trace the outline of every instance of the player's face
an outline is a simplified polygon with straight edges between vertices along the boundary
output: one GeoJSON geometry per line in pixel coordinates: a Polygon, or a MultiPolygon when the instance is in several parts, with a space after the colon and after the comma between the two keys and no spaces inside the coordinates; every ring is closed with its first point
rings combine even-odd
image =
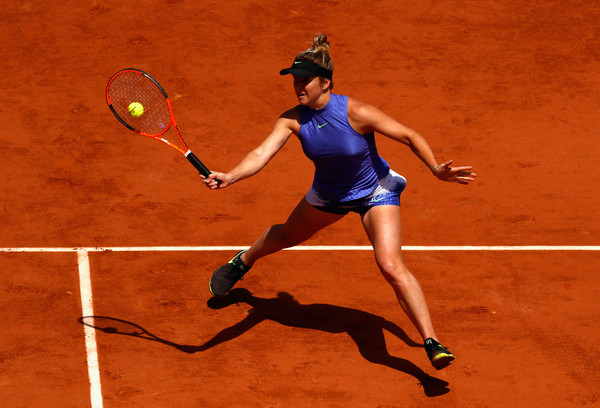
{"type": "Polygon", "coordinates": [[[323,100],[322,98],[327,88],[326,84],[323,84],[318,76],[309,77],[307,78],[294,76],[294,89],[299,102],[302,105],[308,106],[312,108],[321,108],[325,105],[320,106],[323,100]]]}

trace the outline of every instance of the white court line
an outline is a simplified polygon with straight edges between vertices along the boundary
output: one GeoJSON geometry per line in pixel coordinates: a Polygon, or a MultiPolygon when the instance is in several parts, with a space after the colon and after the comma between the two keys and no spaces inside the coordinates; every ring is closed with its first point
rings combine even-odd
{"type": "MultiPolygon", "coordinates": [[[[233,251],[247,249],[249,246],[147,246],[145,247],[32,247],[28,248],[24,247],[4,248],[0,248],[0,252],[12,253],[25,252],[31,253],[40,252],[123,252],[153,252],[192,251],[233,251]]],[[[600,246],[553,245],[495,246],[412,246],[408,245],[401,248],[405,251],[600,251],[600,246]]],[[[296,246],[285,250],[308,251],[349,251],[372,250],[372,246],[329,246],[296,246]]]]}
{"type": "Polygon", "coordinates": [[[88,373],[90,386],[91,408],[102,408],[103,404],[99,368],[97,347],[93,318],[89,317],[94,315],[89,259],[89,251],[83,250],[77,250],[81,300],[83,316],[86,316],[86,320],[89,324],[84,324],[85,346],[86,346],[88,373]]]}

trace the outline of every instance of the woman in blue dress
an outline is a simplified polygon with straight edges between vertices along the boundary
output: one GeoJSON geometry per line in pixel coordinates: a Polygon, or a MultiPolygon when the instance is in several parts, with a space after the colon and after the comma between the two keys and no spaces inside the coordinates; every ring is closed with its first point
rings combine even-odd
{"type": "Polygon", "coordinates": [[[429,145],[422,136],[391,118],[375,107],[350,97],[332,93],[333,83],[333,64],[329,55],[329,44],[324,33],[314,38],[312,47],[298,54],[291,67],[281,70],[280,75],[291,74],[298,105],[282,114],[277,120],[272,131],[258,147],[248,153],[236,166],[226,173],[214,172],[203,181],[211,189],[222,189],[257,173],[274,157],[293,134],[297,136],[307,157],[313,161],[315,168],[314,180],[310,190],[293,211],[285,223],[271,226],[246,250],[240,252],[230,261],[216,270],[210,281],[210,290],[214,296],[224,296],[259,259],[282,249],[298,245],[311,237],[317,232],[341,219],[351,211],[360,215],[364,229],[373,247],[377,266],[392,287],[401,306],[423,338],[428,357],[436,370],[448,366],[456,357],[438,342],[421,286],[402,261],[401,246],[400,195],[406,184],[405,178],[390,169],[388,163],[379,156],[374,139],[375,132],[408,146],[438,179],[463,184],[475,181],[471,166],[451,167],[452,161],[438,163],[429,145]]]}

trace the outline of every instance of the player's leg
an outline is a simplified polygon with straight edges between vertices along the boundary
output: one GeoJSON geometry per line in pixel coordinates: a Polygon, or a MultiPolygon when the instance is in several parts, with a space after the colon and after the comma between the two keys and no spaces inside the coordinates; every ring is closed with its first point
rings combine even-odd
{"type": "Polygon", "coordinates": [[[217,269],[212,276],[209,285],[212,294],[216,296],[225,295],[248,271],[257,260],[265,256],[286,248],[300,244],[325,227],[341,219],[343,215],[321,211],[316,209],[303,198],[293,211],[284,224],[279,224],[269,227],[252,245],[248,250],[241,251],[231,260],[217,269]]]}
{"type": "Polygon", "coordinates": [[[387,281],[391,284],[400,304],[421,335],[425,339],[430,337],[436,339],[427,304],[422,290],[417,280],[406,267],[403,262],[401,251],[401,239],[400,206],[383,205],[371,208],[362,218],[364,228],[373,246],[375,258],[378,266],[387,281]]]}
{"type": "Polygon", "coordinates": [[[417,280],[404,264],[401,251],[401,234],[400,207],[392,205],[382,205],[373,207],[362,216],[363,226],[373,246],[376,261],[378,266],[385,278],[391,285],[401,306],[419,332],[425,342],[426,350],[431,361],[435,368],[441,368],[447,366],[455,357],[438,343],[424,294],[420,285],[417,280]]]}
{"type": "Polygon", "coordinates": [[[259,259],[282,249],[298,245],[311,237],[317,232],[341,219],[344,215],[326,212],[316,209],[303,198],[293,211],[284,224],[280,224],[274,225],[266,229],[263,233],[242,256],[242,259],[246,265],[251,266],[259,259]]]}

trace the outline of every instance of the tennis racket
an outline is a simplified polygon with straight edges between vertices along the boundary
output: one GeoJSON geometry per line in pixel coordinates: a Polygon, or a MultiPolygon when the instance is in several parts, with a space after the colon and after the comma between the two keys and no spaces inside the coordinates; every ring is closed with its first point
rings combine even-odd
{"type": "Polygon", "coordinates": [[[110,78],[106,90],[106,98],[109,108],[119,121],[129,129],[141,135],[155,139],[171,147],[186,157],[195,168],[205,177],[212,173],[191,151],[184,140],[175,121],[170,100],[166,93],[159,83],[147,73],[138,69],[128,68],[119,71],[110,78]],[[172,125],[181,143],[181,147],[162,137],[172,125]]]}

